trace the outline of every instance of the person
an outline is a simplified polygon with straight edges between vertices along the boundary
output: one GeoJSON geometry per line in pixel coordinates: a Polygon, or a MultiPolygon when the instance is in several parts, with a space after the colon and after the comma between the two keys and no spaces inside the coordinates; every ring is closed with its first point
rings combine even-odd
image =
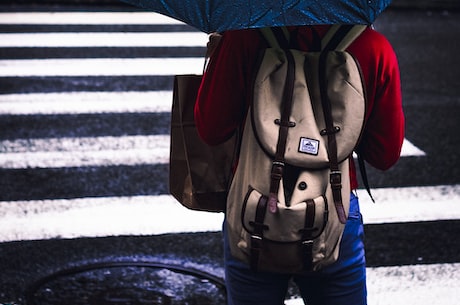
{"type": "MultiPolygon", "coordinates": [[[[304,301],[309,305],[361,305],[367,303],[365,259],[363,239],[363,224],[357,196],[354,191],[358,186],[354,161],[350,157],[350,179],[351,187],[349,216],[340,246],[339,258],[336,262],[317,272],[295,275],[291,275],[262,272],[253,272],[248,265],[232,257],[223,223],[225,273],[229,305],[251,304],[278,305],[283,304],[290,280],[293,280],[297,285],[304,301]]],[[[211,145],[222,143],[231,137],[240,127],[245,119],[251,99],[251,85],[257,69],[257,59],[260,53],[267,45],[257,29],[225,31],[210,59],[202,80],[195,107],[195,122],[202,140],[211,145]]],[[[396,55],[390,43],[383,35],[369,27],[346,49],[360,64],[367,94],[367,108],[363,133],[357,149],[364,159],[375,168],[382,170],[388,169],[396,163],[399,158],[404,137],[404,120],[399,68],[396,55]]],[[[298,49],[308,51],[316,36],[324,36],[330,26],[326,25],[288,27],[291,37],[296,43],[298,49]]]]}

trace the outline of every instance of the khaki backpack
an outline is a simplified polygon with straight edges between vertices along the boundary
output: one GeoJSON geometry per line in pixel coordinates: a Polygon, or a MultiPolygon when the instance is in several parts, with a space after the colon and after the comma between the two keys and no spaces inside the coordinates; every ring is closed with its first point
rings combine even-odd
{"type": "Polygon", "coordinates": [[[288,31],[284,28],[267,28],[261,30],[270,46],[263,54],[254,84],[252,104],[245,122],[237,168],[231,184],[227,201],[227,229],[232,255],[251,265],[253,270],[287,273],[296,273],[319,270],[337,260],[340,242],[348,214],[350,197],[349,168],[349,159],[359,140],[364,124],[366,106],[364,86],[358,63],[345,50],[366,27],[360,26],[332,26],[321,42],[321,50],[308,52],[288,48],[288,31]]]}

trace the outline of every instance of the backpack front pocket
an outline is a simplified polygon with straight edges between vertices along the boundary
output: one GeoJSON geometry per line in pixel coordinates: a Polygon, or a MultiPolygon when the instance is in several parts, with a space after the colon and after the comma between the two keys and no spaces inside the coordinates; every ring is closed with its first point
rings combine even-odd
{"type": "Polygon", "coordinates": [[[329,210],[326,198],[321,196],[287,207],[278,203],[278,209],[276,213],[271,213],[267,207],[268,198],[253,188],[249,188],[243,207],[241,218],[243,230],[241,237],[244,241],[238,244],[245,245],[246,249],[242,249],[252,260],[251,265],[257,269],[270,270],[283,270],[289,273],[293,273],[310,270],[314,261],[324,258],[324,242],[321,237],[328,221],[329,210]]]}

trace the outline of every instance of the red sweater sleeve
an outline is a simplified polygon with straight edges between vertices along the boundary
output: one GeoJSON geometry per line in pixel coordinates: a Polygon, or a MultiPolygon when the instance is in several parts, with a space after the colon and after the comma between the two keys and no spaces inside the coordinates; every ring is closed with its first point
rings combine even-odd
{"type": "Polygon", "coordinates": [[[199,134],[206,143],[213,145],[221,143],[231,137],[235,131],[241,124],[245,117],[249,103],[250,95],[248,92],[248,86],[251,82],[253,71],[255,71],[255,62],[259,51],[257,45],[252,38],[255,35],[250,35],[251,30],[244,30],[240,31],[229,31],[224,34],[218,47],[211,58],[201,84],[195,108],[195,120],[199,134]]]}
{"type": "Polygon", "coordinates": [[[399,158],[404,137],[404,117],[402,105],[402,100],[399,68],[397,59],[394,51],[387,39],[382,35],[372,30],[367,30],[349,47],[348,51],[355,56],[361,67],[366,84],[368,108],[366,125],[358,149],[366,161],[376,168],[383,170],[387,169],[394,165],[399,158]]]}

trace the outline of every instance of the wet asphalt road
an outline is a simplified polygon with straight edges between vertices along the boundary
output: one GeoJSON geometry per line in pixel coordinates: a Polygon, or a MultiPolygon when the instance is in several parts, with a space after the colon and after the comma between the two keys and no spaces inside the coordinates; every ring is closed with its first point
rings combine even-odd
{"type": "MultiPolygon", "coordinates": [[[[393,169],[384,174],[369,168],[369,176],[373,187],[393,187],[460,184],[459,158],[460,138],[457,132],[459,128],[460,103],[458,82],[460,75],[459,43],[456,37],[460,37],[460,11],[387,10],[376,22],[377,29],[385,34],[394,46],[400,61],[408,139],[427,153],[426,157],[403,158],[393,169]]],[[[90,287],[117,282],[118,285],[98,294],[98,304],[127,304],[131,302],[122,292],[137,285],[139,294],[136,304],[172,304],[174,297],[166,298],[173,285],[153,288],[145,284],[154,281],[150,267],[138,263],[160,263],[200,270],[222,278],[221,233],[205,233],[170,234],[155,236],[123,236],[117,237],[20,241],[0,243],[0,303],[25,303],[27,290],[45,276],[63,270],[90,264],[135,263],[130,268],[105,265],[88,273],[78,272],[59,277],[62,285],[81,287],[90,287]],[[142,294],[150,290],[149,299],[143,299],[142,294]]],[[[0,196],[3,201],[37,199],[150,194],[166,194],[167,167],[161,164],[146,167],[70,168],[62,170],[1,170],[0,196]],[[110,184],[97,182],[115,176],[120,178],[110,184]],[[54,176],[51,181],[41,178],[54,176]],[[151,185],[152,178],[159,183],[151,185]],[[92,181],[89,183],[81,183],[76,181],[92,181]]],[[[452,237],[460,231],[460,221],[455,219],[443,221],[366,225],[366,234],[368,267],[460,262],[460,240],[452,237]]],[[[0,122],[0,136],[4,139],[27,137],[41,137],[50,132],[46,126],[54,126],[57,136],[75,135],[78,125],[95,121],[99,122],[77,132],[77,136],[168,133],[169,117],[146,114],[123,115],[71,116],[65,118],[54,116],[4,116],[0,122]],[[26,128],[32,122],[44,128],[26,128]],[[117,123],[118,129],[107,128],[117,123]],[[152,121],[158,122],[155,126],[151,126],[152,121]]],[[[171,89],[171,78],[108,77],[104,78],[4,78],[0,79],[0,90],[2,94],[14,92],[39,92],[101,89],[114,91],[153,89],[171,89]]],[[[172,283],[183,273],[154,267],[161,273],[159,278],[170,279],[163,273],[172,272],[172,283]]],[[[224,288],[207,279],[210,290],[223,295],[224,288]]],[[[209,300],[199,299],[189,300],[190,304],[210,304],[218,299],[213,297],[209,300]]],[[[202,283],[202,278],[193,276],[191,287],[196,287],[196,277],[202,283]]],[[[51,301],[50,291],[41,293],[51,301]]],[[[191,291],[184,291],[183,302],[191,291]]],[[[0,50],[4,54],[12,50],[0,50]]],[[[181,282],[189,280],[180,277],[181,282]]]]}

